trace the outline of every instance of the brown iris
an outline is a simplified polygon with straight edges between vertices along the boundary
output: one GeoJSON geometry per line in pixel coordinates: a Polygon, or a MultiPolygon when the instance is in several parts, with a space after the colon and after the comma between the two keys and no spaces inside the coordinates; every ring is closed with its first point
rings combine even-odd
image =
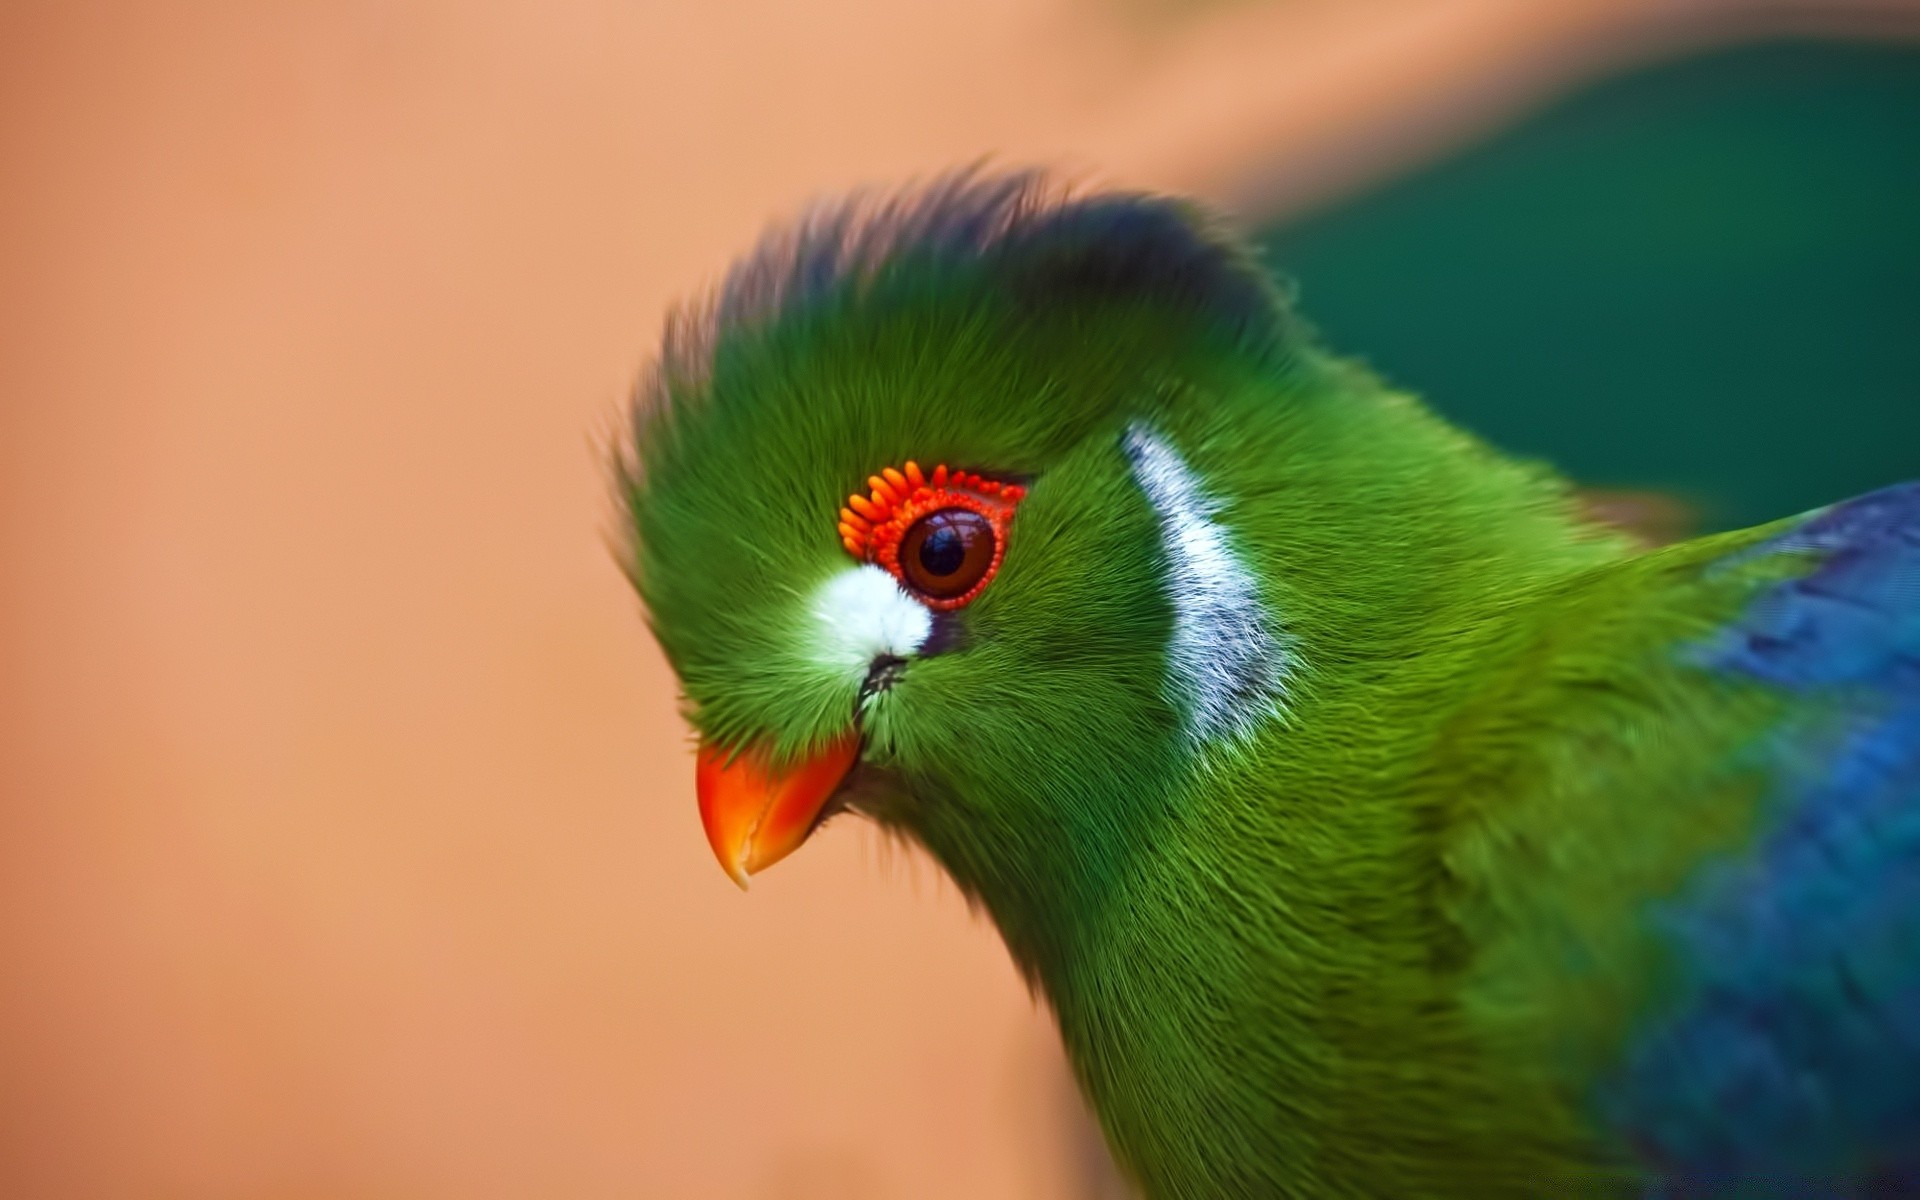
{"type": "Polygon", "coordinates": [[[1022,484],[937,465],[930,475],[910,460],[899,470],[890,467],[867,479],[869,492],[851,494],[835,528],[844,549],[855,559],[880,566],[928,608],[941,612],[955,611],[971,603],[992,580],[1005,554],[1011,519],[1027,492],[1022,484]]]}
{"type": "Polygon", "coordinates": [[[901,540],[898,557],[901,576],[911,588],[936,601],[961,596],[979,584],[996,562],[996,535],[989,519],[967,508],[951,507],[929,513],[913,524],[901,540]]]}

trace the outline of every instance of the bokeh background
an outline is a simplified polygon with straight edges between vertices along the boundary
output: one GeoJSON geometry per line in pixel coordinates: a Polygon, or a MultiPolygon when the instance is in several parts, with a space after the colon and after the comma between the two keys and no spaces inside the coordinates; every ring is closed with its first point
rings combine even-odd
{"type": "Polygon", "coordinates": [[[1714,528],[1777,516],[1920,472],[1920,6],[1900,0],[1035,0],[762,2],[11,0],[0,6],[0,1187],[4,1197],[1088,1197],[1120,1194],[1064,1076],[1048,1025],[986,928],[929,866],[842,822],[741,896],[709,860],[670,682],[611,557],[601,449],[670,300],[706,284],[766,221],[821,193],[980,159],[1058,164],[1077,179],[1195,192],[1246,222],[1327,336],[1502,445],[1559,461],[1588,484],[1676,498],[1672,522],[1714,528]]]}

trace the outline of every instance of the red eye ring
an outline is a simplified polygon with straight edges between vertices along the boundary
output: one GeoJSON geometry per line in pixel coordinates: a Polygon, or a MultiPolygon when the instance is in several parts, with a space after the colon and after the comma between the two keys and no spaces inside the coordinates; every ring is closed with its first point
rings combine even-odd
{"type": "MultiPolygon", "coordinates": [[[[911,460],[898,470],[889,467],[868,479],[869,494],[855,493],[840,511],[838,529],[844,549],[858,560],[878,564],[926,605],[939,612],[962,608],[978,596],[996,574],[1004,556],[1011,519],[1026,490],[1019,485],[990,479],[968,472],[951,472],[942,464],[929,475],[911,460]],[[963,510],[983,518],[992,535],[991,558],[977,580],[958,595],[937,595],[916,584],[899,562],[903,539],[922,519],[943,510],[963,510]]],[[[975,562],[967,567],[968,572],[978,568],[975,562]]]]}

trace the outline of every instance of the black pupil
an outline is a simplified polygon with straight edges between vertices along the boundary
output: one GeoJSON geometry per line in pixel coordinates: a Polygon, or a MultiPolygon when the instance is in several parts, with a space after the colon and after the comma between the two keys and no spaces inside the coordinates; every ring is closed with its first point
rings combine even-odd
{"type": "Polygon", "coordinates": [[[966,549],[962,536],[953,527],[943,526],[931,531],[919,547],[918,555],[921,566],[932,576],[941,577],[952,575],[963,565],[966,555],[966,549]]]}

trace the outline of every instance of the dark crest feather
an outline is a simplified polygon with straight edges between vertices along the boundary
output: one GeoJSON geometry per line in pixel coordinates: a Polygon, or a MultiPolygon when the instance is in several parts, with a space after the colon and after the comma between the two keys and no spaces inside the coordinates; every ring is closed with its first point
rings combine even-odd
{"type": "Polygon", "coordinates": [[[1284,307],[1269,276],[1242,242],[1202,212],[1178,200],[1145,193],[1110,192],[1077,197],[1036,171],[989,173],[967,168],[923,185],[889,193],[868,191],[816,205],[796,222],[770,230],[709,297],[670,315],[652,385],[697,384],[705,378],[716,347],[732,332],[778,321],[783,315],[842,289],[872,279],[891,264],[909,259],[936,264],[988,264],[1015,294],[1039,303],[1105,296],[1151,297],[1222,321],[1245,337],[1272,335],[1284,307]]]}

